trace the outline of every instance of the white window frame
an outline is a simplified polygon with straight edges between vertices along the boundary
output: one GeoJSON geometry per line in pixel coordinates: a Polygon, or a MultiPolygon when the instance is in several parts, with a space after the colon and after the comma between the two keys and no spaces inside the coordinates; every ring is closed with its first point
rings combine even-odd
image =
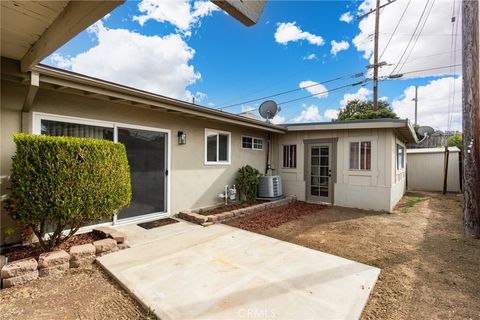
{"type": "MultiPolygon", "coordinates": [[[[282,144],[282,169],[291,169],[296,170],[298,166],[297,159],[298,161],[298,147],[296,143],[293,143],[289,144],[282,144]],[[285,165],[284,161],[285,155],[285,147],[287,146],[289,151],[288,156],[290,159],[291,157],[290,148],[291,146],[295,146],[295,167],[287,166],[283,166],[285,165]]],[[[292,161],[286,161],[290,163],[292,161]]]]}
{"type": "Polygon", "coordinates": [[[397,142],[395,147],[396,151],[396,170],[399,171],[403,171],[405,168],[406,153],[406,149],[404,145],[402,145],[397,142]],[[399,166],[399,146],[402,150],[402,166],[400,169],[399,166]]]}
{"type": "Polygon", "coordinates": [[[215,129],[205,128],[204,139],[204,164],[207,165],[230,165],[231,163],[231,132],[218,130],[215,129]],[[208,161],[207,158],[207,138],[209,133],[212,133],[217,135],[216,161],[208,161]],[[219,158],[219,134],[226,135],[228,136],[228,154],[227,152],[228,160],[226,161],[220,161],[219,158]]]}
{"type": "Polygon", "coordinates": [[[37,112],[32,112],[32,134],[41,135],[41,120],[47,120],[72,123],[113,128],[114,134],[114,142],[118,142],[117,127],[144,130],[162,132],[167,134],[166,143],[167,141],[167,164],[166,168],[168,171],[166,187],[166,200],[167,204],[165,212],[156,212],[137,217],[122,219],[117,219],[117,215],[114,216],[112,221],[84,227],[80,228],[78,233],[83,233],[91,231],[94,228],[100,226],[118,225],[145,222],[172,216],[171,205],[171,177],[172,173],[171,166],[171,141],[172,137],[170,129],[164,129],[160,128],[136,125],[111,121],[107,121],[84,118],[37,112]]]}
{"type": "MultiPolygon", "coordinates": [[[[372,166],[373,160],[372,162],[373,152],[373,142],[370,140],[365,140],[361,140],[349,141],[348,144],[348,151],[349,149],[348,156],[348,167],[349,171],[357,171],[368,172],[372,171],[372,166]],[[361,149],[362,143],[366,143],[367,142],[371,143],[370,144],[370,169],[361,169],[361,149]],[[352,143],[354,143],[358,144],[358,168],[352,168],[350,167],[351,157],[351,149],[350,147],[352,143]]],[[[365,155],[365,164],[366,162],[366,153],[365,155]]]]}
{"type": "Polygon", "coordinates": [[[243,135],[241,138],[241,148],[246,150],[250,150],[261,151],[263,150],[263,144],[264,146],[263,139],[261,138],[250,136],[243,135]],[[252,139],[252,146],[251,148],[247,148],[243,146],[243,139],[245,138],[252,139]],[[255,140],[261,141],[262,148],[255,148],[255,140]]]}

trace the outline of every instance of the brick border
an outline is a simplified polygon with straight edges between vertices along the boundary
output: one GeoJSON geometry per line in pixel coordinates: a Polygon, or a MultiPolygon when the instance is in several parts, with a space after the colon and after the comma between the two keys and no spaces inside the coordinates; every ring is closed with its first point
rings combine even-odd
{"type": "MultiPolygon", "coordinates": [[[[184,220],[205,226],[211,225],[215,223],[219,223],[223,222],[239,217],[250,215],[269,208],[273,208],[293,203],[297,200],[295,196],[290,196],[282,199],[269,202],[262,203],[248,207],[224,212],[218,214],[212,215],[205,215],[199,214],[196,210],[192,211],[185,211],[179,212],[176,216],[184,220]]],[[[210,208],[215,208],[220,206],[214,206],[210,208]]]]}
{"type": "Polygon", "coordinates": [[[126,235],[110,227],[99,227],[92,230],[94,233],[98,233],[105,237],[104,239],[81,245],[73,246],[70,248],[69,253],[63,250],[52,251],[40,254],[38,261],[34,258],[27,258],[10,262],[0,266],[0,277],[2,284],[2,288],[6,288],[20,285],[34,280],[40,277],[46,277],[63,274],[70,268],[74,268],[93,263],[97,257],[102,256],[109,253],[128,248],[126,241],[126,235]]]}

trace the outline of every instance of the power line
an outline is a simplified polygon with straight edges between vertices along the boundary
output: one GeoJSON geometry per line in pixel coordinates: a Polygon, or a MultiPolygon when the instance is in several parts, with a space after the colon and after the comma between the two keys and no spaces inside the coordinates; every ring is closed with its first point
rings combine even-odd
{"type": "Polygon", "coordinates": [[[431,5],[423,22],[422,26],[421,26],[419,31],[409,52],[404,61],[398,72],[400,73],[403,68],[405,64],[408,60],[416,45],[420,36],[421,35],[426,24],[430,15],[436,0],[433,0],[431,5]]]}
{"type": "Polygon", "coordinates": [[[327,80],[317,83],[306,86],[277,93],[271,95],[265,96],[259,98],[253,99],[246,101],[225,106],[216,108],[217,109],[222,110],[238,106],[245,104],[259,101],[283,95],[294,92],[313,87],[327,83],[343,79],[360,77],[364,75],[364,72],[361,72],[357,73],[340,76],[332,79],[327,80]]]}
{"type": "Polygon", "coordinates": [[[419,20],[414,30],[408,43],[399,60],[399,64],[398,63],[392,71],[391,74],[393,74],[397,69],[400,63],[405,55],[419,27],[424,15],[430,0],[427,0],[427,1],[424,8],[422,12],[419,20]]]}
{"type": "Polygon", "coordinates": [[[328,90],[306,96],[301,97],[281,102],[276,105],[284,105],[289,103],[294,102],[324,94],[339,90],[345,88],[349,87],[353,87],[364,84],[369,81],[371,81],[368,79],[364,79],[364,80],[354,83],[352,83],[338,87],[328,90]]]}
{"type": "Polygon", "coordinates": [[[405,8],[404,9],[402,14],[397,23],[395,28],[382,52],[379,59],[381,60],[381,59],[390,43],[398,28],[409,6],[411,2],[411,0],[409,0],[405,8]]]}
{"type": "Polygon", "coordinates": [[[382,78],[382,80],[391,80],[396,78],[400,78],[404,75],[409,74],[435,70],[444,69],[455,67],[462,66],[462,64],[455,64],[453,65],[442,66],[436,67],[428,68],[410,71],[401,73],[402,74],[398,74],[398,77],[392,78],[392,76],[396,76],[391,74],[390,75],[382,78]]]}

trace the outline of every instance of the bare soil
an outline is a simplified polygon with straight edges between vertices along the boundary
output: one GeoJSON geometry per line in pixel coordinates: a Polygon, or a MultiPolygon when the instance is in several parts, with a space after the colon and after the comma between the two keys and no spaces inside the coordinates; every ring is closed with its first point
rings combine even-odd
{"type": "MultiPolygon", "coordinates": [[[[13,261],[22,259],[27,258],[34,258],[38,260],[39,255],[46,251],[37,243],[33,244],[24,246],[15,246],[3,248],[1,251],[4,256],[8,257],[8,261],[13,261]]],[[[80,245],[94,242],[95,241],[100,240],[104,237],[96,233],[91,232],[87,233],[74,235],[65,242],[59,245],[55,250],[63,250],[68,252],[72,246],[80,245]]]]}
{"type": "Polygon", "coordinates": [[[123,319],[127,320],[140,319],[156,319],[152,313],[144,309],[95,264],[82,268],[68,270],[65,275],[56,277],[42,278],[24,285],[0,290],[0,319],[18,319],[41,320],[60,319],[64,320],[77,319],[123,319]]]}
{"type": "Polygon", "coordinates": [[[254,232],[262,232],[299,218],[304,215],[310,214],[325,209],[326,205],[315,204],[298,201],[291,204],[287,205],[263,210],[251,215],[233,220],[228,223],[229,225],[254,232]]]}
{"type": "Polygon", "coordinates": [[[462,223],[462,196],[457,194],[409,193],[402,200],[392,214],[338,207],[331,207],[298,217],[294,220],[266,229],[249,227],[248,217],[233,221],[229,224],[287,241],[381,268],[382,271],[368,303],[362,315],[364,319],[480,319],[480,241],[463,236],[462,223]]]}

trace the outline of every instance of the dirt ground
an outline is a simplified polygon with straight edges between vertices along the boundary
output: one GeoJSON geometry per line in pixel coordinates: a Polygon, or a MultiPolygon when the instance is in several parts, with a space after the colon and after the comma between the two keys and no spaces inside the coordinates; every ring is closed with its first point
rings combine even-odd
{"type": "Polygon", "coordinates": [[[43,320],[60,319],[64,320],[73,319],[156,319],[151,314],[137,303],[121,288],[115,283],[95,264],[87,267],[76,269],[69,269],[64,276],[49,278],[42,278],[22,286],[0,290],[0,319],[28,319],[43,320]]]}
{"type": "MultiPolygon", "coordinates": [[[[299,217],[295,220],[259,233],[381,268],[382,272],[362,316],[365,319],[480,319],[480,241],[464,237],[462,227],[462,196],[452,194],[444,196],[439,194],[416,193],[406,195],[399,204],[393,214],[382,213],[348,208],[332,207],[299,217]]],[[[232,225],[246,225],[245,221],[233,221],[232,225]]]]}

